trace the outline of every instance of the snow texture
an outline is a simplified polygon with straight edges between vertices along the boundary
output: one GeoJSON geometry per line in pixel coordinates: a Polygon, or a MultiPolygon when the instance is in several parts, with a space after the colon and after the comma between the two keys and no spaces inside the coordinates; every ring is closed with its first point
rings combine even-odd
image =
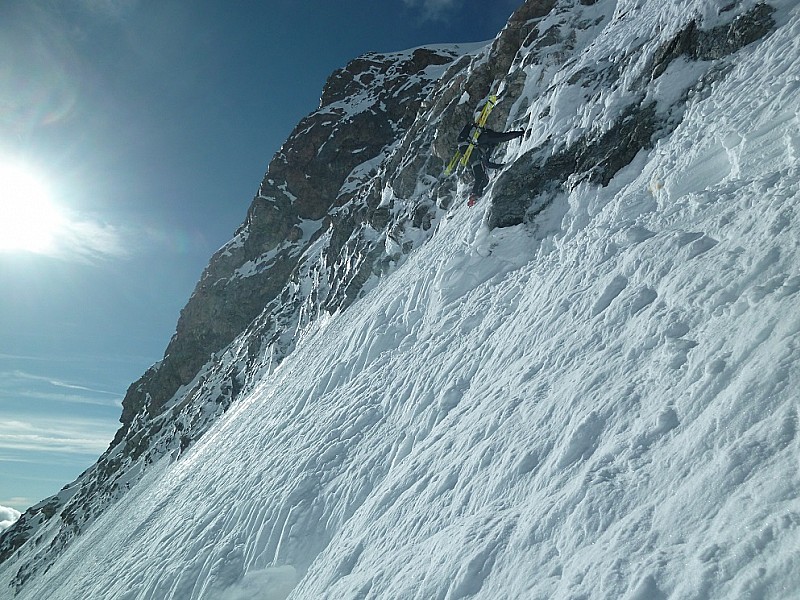
{"type": "MultiPolygon", "coordinates": [[[[305,599],[622,598],[627,600],[760,598],[789,600],[800,595],[800,446],[798,426],[800,371],[800,214],[800,7],[776,1],[777,31],[734,55],[730,72],[702,97],[690,99],[678,128],[615,175],[606,188],[584,182],[565,192],[531,224],[489,231],[483,217],[492,193],[473,209],[457,204],[428,241],[344,313],[317,319],[282,365],[266,371],[252,393],[231,407],[201,440],[175,461],[161,460],[61,556],[51,569],[22,587],[20,599],[305,599]]],[[[656,26],[667,40],[689,14],[703,14],[711,26],[725,15],[715,2],[618,2],[608,31],[591,46],[595,55],[630,55],[643,41],[626,34],[656,26]]],[[[506,164],[556,131],[572,137],[580,129],[618,117],[618,97],[587,106],[569,103],[570,86],[556,87],[560,71],[553,65],[529,66],[524,93],[530,106],[551,83],[565,98],[518,146],[509,146],[506,164]]],[[[666,75],[676,87],[696,77],[690,62],[675,61],[666,75]]],[[[0,567],[0,590],[6,589],[13,574],[7,563],[0,567]]],[[[671,102],[679,93],[666,87],[657,92],[671,102]]]]}

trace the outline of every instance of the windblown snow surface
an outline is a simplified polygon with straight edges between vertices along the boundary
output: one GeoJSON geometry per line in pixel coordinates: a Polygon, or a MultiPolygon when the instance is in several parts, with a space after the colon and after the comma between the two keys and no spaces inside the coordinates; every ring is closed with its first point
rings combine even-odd
{"type": "MultiPolygon", "coordinates": [[[[69,547],[49,571],[25,584],[20,599],[452,599],[787,599],[800,597],[800,398],[800,228],[798,183],[800,148],[800,15],[790,1],[774,34],[737,52],[732,71],[705,97],[689,102],[684,120],[673,133],[639,155],[604,188],[584,183],[561,195],[535,224],[488,231],[483,222],[492,191],[473,210],[460,203],[438,221],[432,238],[346,312],[321,320],[301,338],[296,351],[177,461],[164,460],[69,547]]],[[[533,117],[529,139],[508,145],[507,164],[547,134],[533,117]]],[[[0,594],[7,594],[10,569],[0,571],[0,594]]],[[[547,128],[564,126],[555,107],[547,128]]],[[[660,14],[665,24],[677,10],[665,4],[660,14]]],[[[532,97],[540,84],[531,76],[525,93],[532,97]]]]}

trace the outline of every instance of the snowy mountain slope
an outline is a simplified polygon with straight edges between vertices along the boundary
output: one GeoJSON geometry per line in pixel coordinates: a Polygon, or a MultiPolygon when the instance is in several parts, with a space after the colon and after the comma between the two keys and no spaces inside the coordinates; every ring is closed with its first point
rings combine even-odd
{"type": "MultiPolygon", "coordinates": [[[[800,128],[800,12],[793,2],[774,2],[775,31],[717,59],[700,60],[682,51],[662,51],[698,14],[705,32],[732,22],[756,5],[691,2],[669,5],[600,1],[596,5],[558,4],[540,24],[541,33],[578,15],[606,16],[587,39],[570,41],[574,57],[559,44],[542,47],[553,63],[532,61],[533,43],[515,57],[523,72],[510,79],[503,118],[532,128],[525,142],[507,148],[505,169],[475,210],[456,201],[450,210],[434,210],[429,231],[398,231],[395,244],[414,237],[416,249],[348,310],[316,319],[300,334],[295,351],[277,368],[261,370],[251,392],[234,404],[194,446],[154,464],[137,484],[67,548],[47,573],[36,573],[19,592],[20,598],[771,598],[794,598],[800,589],[800,476],[797,397],[800,319],[798,223],[800,128]],[[652,97],[660,128],[602,185],[578,167],[561,187],[525,174],[537,160],[568,156],[571,148],[595,148],[632,105],[638,106],[652,97]],[[588,98],[578,76],[586,56],[627,56],[588,98]],[[500,200],[517,188],[525,223],[489,230],[500,200]],[[643,77],[652,64],[663,64],[667,79],[643,77]]],[[[411,198],[403,199],[399,180],[383,193],[397,213],[446,193],[421,170],[411,198]]],[[[0,590],[14,578],[13,562],[0,565],[0,590]]],[[[462,199],[468,181],[451,190],[462,199]]]]}
{"type": "Polygon", "coordinates": [[[413,122],[418,108],[451,63],[482,46],[458,44],[359,57],[331,75],[324,88],[320,108],[301,121],[273,159],[244,222],[232,240],[213,256],[181,316],[163,359],[131,385],[123,401],[122,424],[108,450],[76,480],[55,495],[28,509],[12,530],[0,539],[0,564],[26,543],[35,550],[20,553],[13,585],[19,587],[38,572],[48,569],[57,556],[93,519],[130,490],[152,464],[167,455],[184,451],[234,402],[293,349],[295,335],[321,312],[343,309],[357,297],[373,271],[380,273],[391,259],[375,248],[381,241],[378,233],[363,223],[374,220],[373,207],[363,197],[376,168],[413,122]]]}

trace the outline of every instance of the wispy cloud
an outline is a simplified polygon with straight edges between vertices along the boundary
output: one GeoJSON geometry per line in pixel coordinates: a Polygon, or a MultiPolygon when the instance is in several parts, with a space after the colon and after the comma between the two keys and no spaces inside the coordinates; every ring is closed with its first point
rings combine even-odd
{"type": "Polygon", "coordinates": [[[88,405],[111,407],[117,408],[121,406],[122,397],[119,393],[60,380],[55,378],[15,370],[11,371],[0,372],[0,397],[4,396],[34,400],[45,400],[53,402],[88,405]],[[37,386],[31,384],[46,384],[43,386],[37,386]]]}
{"type": "Polygon", "coordinates": [[[15,507],[21,511],[22,511],[33,505],[37,500],[33,498],[21,496],[12,496],[10,497],[0,497],[0,505],[7,507],[15,507]]]}
{"type": "Polygon", "coordinates": [[[19,399],[35,400],[57,402],[71,404],[121,408],[122,397],[118,396],[113,399],[99,398],[94,398],[83,395],[52,392],[46,392],[23,390],[14,392],[14,396],[19,399]]]}
{"type": "Polygon", "coordinates": [[[18,520],[20,516],[20,512],[12,508],[0,505],[0,533],[12,525],[18,520]]]}
{"type": "MultiPolygon", "coordinates": [[[[30,458],[18,457],[16,456],[0,455],[0,464],[4,463],[16,463],[31,464],[35,464],[38,462],[30,458]]],[[[3,501],[0,498],[0,505],[3,501]]]]}
{"type": "Polygon", "coordinates": [[[96,262],[108,259],[130,257],[131,253],[130,245],[124,240],[128,236],[118,227],[89,220],[67,219],[60,230],[50,253],[52,256],[80,262],[96,262]]]}
{"type": "Polygon", "coordinates": [[[37,356],[16,354],[0,353],[0,359],[4,359],[26,361],[35,361],[40,362],[49,361],[48,357],[37,356]]]}
{"type": "Polygon", "coordinates": [[[9,376],[24,380],[45,382],[55,387],[84,391],[118,397],[118,393],[67,382],[45,376],[31,374],[17,370],[12,372],[0,373],[0,377],[9,376]]]}
{"type": "MultiPolygon", "coordinates": [[[[18,152],[3,152],[0,156],[0,177],[4,184],[0,191],[0,252],[25,252],[87,262],[128,256],[130,244],[126,243],[126,238],[135,239],[132,235],[128,236],[122,228],[97,219],[94,215],[81,214],[67,207],[63,193],[55,182],[58,177],[37,166],[32,158],[18,152]]],[[[3,91],[4,86],[0,85],[0,106],[8,90],[3,91]]]]}
{"type": "Polygon", "coordinates": [[[32,418],[24,420],[12,420],[0,421],[0,451],[9,452],[50,452],[62,454],[81,454],[97,456],[107,449],[115,430],[108,421],[97,419],[62,419],[54,420],[43,418],[32,418]]]}
{"type": "Polygon", "coordinates": [[[445,18],[447,12],[460,7],[462,0],[403,0],[406,5],[413,8],[420,8],[422,12],[423,18],[433,20],[445,18]]]}
{"type": "Polygon", "coordinates": [[[94,365],[99,363],[106,364],[129,364],[139,362],[147,362],[152,357],[136,355],[103,355],[101,356],[89,354],[76,354],[72,355],[54,354],[32,355],[9,353],[0,353],[0,360],[4,359],[16,361],[28,361],[36,363],[42,362],[51,363],[70,363],[74,364],[87,363],[94,365]]]}

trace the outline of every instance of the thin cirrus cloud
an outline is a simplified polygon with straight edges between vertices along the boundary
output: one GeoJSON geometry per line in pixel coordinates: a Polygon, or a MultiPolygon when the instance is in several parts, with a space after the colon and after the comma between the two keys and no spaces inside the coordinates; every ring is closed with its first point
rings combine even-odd
{"type": "Polygon", "coordinates": [[[24,390],[15,392],[15,397],[20,400],[34,400],[54,402],[70,404],[104,407],[121,408],[121,397],[117,397],[113,399],[93,398],[85,395],[50,392],[24,390]]]}
{"type": "Polygon", "coordinates": [[[0,420],[0,449],[3,453],[30,452],[47,452],[59,454],[79,454],[97,456],[106,450],[115,432],[115,427],[110,427],[107,421],[99,419],[66,419],[62,418],[54,419],[26,416],[24,420],[11,419],[7,420],[0,420]]]}
{"type": "Polygon", "coordinates": [[[106,259],[115,258],[128,258],[131,253],[130,245],[125,242],[125,235],[120,228],[113,226],[85,220],[66,220],[51,252],[52,256],[80,262],[95,262],[106,259]]]}
{"type": "Polygon", "coordinates": [[[90,406],[118,410],[122,407],[122,396],[117,393],[71,384],[45,377],[31,375],[19,372],[0,373],[0,397],[12,398],[17,402],[23,402],[30,406],[41,406],[41,402],[55,403],[62,405],[90,406]]]}

